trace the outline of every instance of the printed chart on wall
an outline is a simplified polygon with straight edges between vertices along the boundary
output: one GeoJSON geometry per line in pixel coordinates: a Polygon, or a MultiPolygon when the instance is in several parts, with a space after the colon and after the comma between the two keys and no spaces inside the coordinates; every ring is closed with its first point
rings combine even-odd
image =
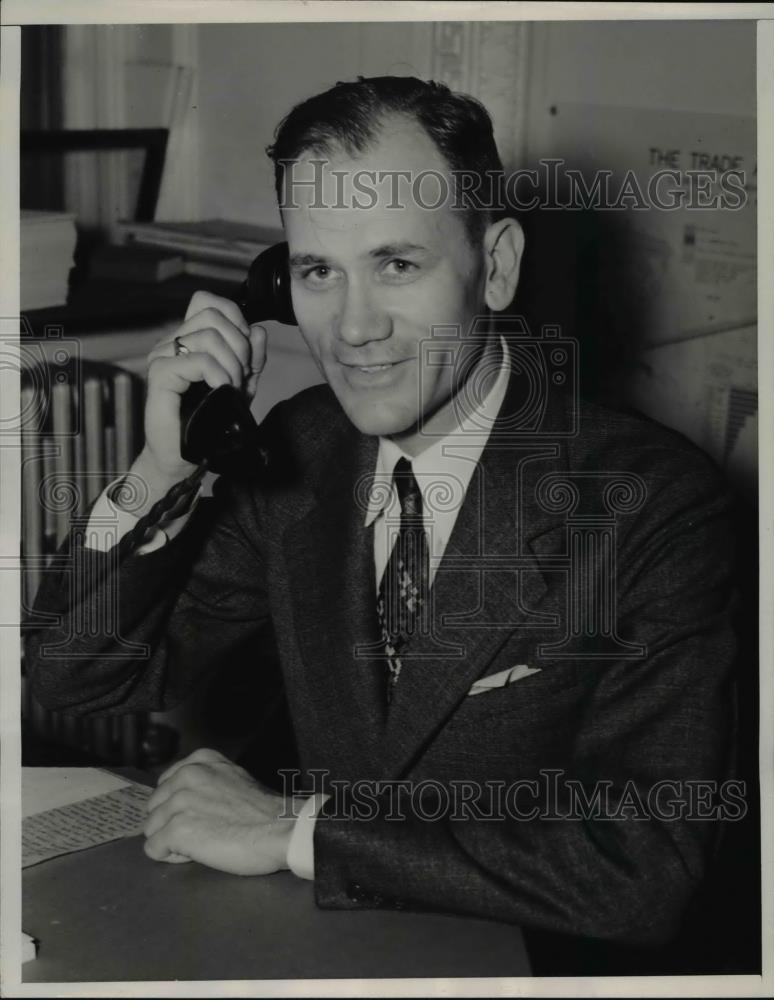
{"type": "Polygon", "coordinates": [[[648,349],[641,356],[642,366],[630,380],[628,386],[630,403],[648,415],[678,430],[706,450],[725,471],[730,482],[750,496],[754,495],[757,484],[758,405],[756,352],[757,330],[754,325],[743,329],[721,332],[648,349]]]}
{"type": "Polygon", "coordinates": [[[673,342],[687,337],[748,326],[756,321],[756,121],[751,117],[559,103],[550,108],[549,141],[551,155],[564,160],[564,173],[577,170],[583,180],[571,178],[573,202],[618,212],[630,232],[628,244],[639,279],[647,286],[649,308],[648,338],[651,343],[673,342]]]}
{"type": "Polygon", "coordinates": [[[752,117],[572,104],[554,104],[548,111],[548,147],[552,156],[562,160],[567,193],[598,211],[604,198],[626,232],[625,247],[644,312],[642,367],[632,381],[632,402],[655,418],[680,430],[710,452],[739,485],[752,489],[757,468],[756,243],[756,121],[752,117]]]}

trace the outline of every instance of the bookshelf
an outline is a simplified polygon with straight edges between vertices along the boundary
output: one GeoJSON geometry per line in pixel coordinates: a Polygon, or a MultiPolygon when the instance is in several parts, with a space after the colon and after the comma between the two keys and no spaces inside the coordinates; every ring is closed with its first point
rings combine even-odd
{"type": "MultiPolygon", "coordinates": [[[[25,312],[22,339],[28,349],[22,352],[31,365],[55,364],[64,343],[80,359],[83,377],[97,363],[144,377],[149,352],[161,337],[172,336],[181,322],[193,291],[203,288],[228,297],[235,295],[239,285],[183,274],[168,281],[150,284],[91,280],[73,286],[67,306],[25,312]]],[[[269,344],[267,363],[252,410],[256,418],[260,420],[276,403],[321,380],[319,373],[297,329],[269,321],[266,325],[269,344]]],[[[72,722],[45,713],[30,699],[25,712],[25,758],[28,763],[77,763],[83,748],[83,731],[71,732],[72,722]]],[[[109,760],[117,739],[121,739],[122,753],[135,760],[138,752],[139,727],[145,724],[130,717],[125,730],[117,734],[104,727],[94,734],[97,757],[109,760]]],[[[196,707],[188,704],[171,713],[153,713],[150,733],[168,734],[170,725],[178,732],[183,749],[187,748],[192,733],[197,732],[196,707]]],[[[132,418],[136,431],[132,450],[135,454],[141,445],[141,393],[134,394],[132,418]]],[[[40,463],[27,463],[28,493],[33,497],[41,477],[40,463]]],[[[28,536],[35,530],[37,505],[29,500],[24,505],[24,525],[28,536]]],[[[26,574],[29,605],[36,587],[35,561],[29,559],[26,574]]],[[[115,474],[129,465],[132,457],[117,455],[106,463],[115,474]]],[[[60,473],[71,478],[65,467],[71,460],[75,471],[78,439],[74,439],[75,455],[60,455],[60,473]]],[[[41,442],[31,442],[44,457],[41,442]]],[[[110,725],[122,725],[116,719],[110,725]]]]}

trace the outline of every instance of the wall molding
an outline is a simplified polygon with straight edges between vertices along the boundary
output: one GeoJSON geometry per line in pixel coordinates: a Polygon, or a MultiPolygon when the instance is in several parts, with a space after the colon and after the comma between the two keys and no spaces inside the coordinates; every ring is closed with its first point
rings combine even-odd
{"type": "Polygon", "coordinates": [[[524,160],[526,144],[529,79],[530,24],[526,22],[437,22],[432,25],[429,77],[449,85],[451,89],[472,95],[483,103],[492,116],[496,141],[506,168],[520,165],[524,160]]]}
{"type": "Polygon", "coordinates": [[[188,72],[188,92],[184,96],[184,106],[179,117],[172,123],[166,161],[165,176],[162,182],[157,217],[172,221],[201,219],[199,164],[200,157],[199,101],[198,97],[199,75],[199,26],[193,23],[177,23],[172,26],[172,63],[186,68],[188,72]]]}

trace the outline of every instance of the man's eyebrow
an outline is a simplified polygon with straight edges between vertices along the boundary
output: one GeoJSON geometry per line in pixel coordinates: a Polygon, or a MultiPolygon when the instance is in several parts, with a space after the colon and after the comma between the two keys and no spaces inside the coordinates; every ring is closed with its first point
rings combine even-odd
{"type": "MultiPolygon", "coordinates": [[[[379,259],[389,257],[399,257],[412,253],[429,253],[428,248],[422,245],[409,242],[384,244],[368,252],[368,257],[379,259]]],[[[289,258],[289,266],[294,267],[321,266],[332,266],[329,258],[315,253],[294,253],[289,258]]]]}
{"type": "Polygon", "coordinates": [[[376,258],[391,257],[395,256],[400,257],[415,252],[428,252],[428,248],[422,245],[406,242],[387,244],[370,251],[369,255],[376,258]]]}
{"type": "Polygon", "coordinates": [[[297,267],[315,265],[328,265],[329,261],[325,257],[311,253],[301,253],[299,254],[294,254],[289,257],[289,265],[292,267],[297,267]]]}

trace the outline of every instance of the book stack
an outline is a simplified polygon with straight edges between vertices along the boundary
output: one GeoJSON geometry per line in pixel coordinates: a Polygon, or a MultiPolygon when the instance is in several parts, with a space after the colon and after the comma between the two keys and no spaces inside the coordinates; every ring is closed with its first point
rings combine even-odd
{"type": "Polygon", "coordinates": [[[284,238],[281,229],[225,220],[213,219],[196,222],[177,223],[173,222],[119,222],[114,230],[113,241],[120,245],[152,248],[178,254],[183,257],[185,273],[226,281],[240,282],[244,280],[248,268],[257,255],[284,238]]]}
{"type": "Polygon", "coordinates": [[[63,305],[67,302],[69,274],[74,262],[77,233],[74,216],[68,213],[21,210],[20,243],[21,309],[28,310],[63,305]]]}

